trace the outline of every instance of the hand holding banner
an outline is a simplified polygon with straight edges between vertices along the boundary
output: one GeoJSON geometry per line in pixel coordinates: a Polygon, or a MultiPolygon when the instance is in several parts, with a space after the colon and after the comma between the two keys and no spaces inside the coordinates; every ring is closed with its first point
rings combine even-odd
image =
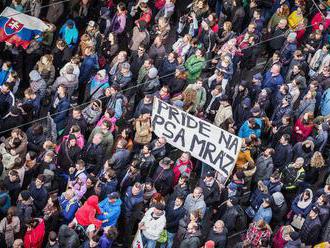
{"type": "Polygon", "coordinates": [[[156,98],[154,98],[152,117],[152,125],[155,134],[159,137],[165,137],[168,143],[181,150],[184,151],[190,152],[192,156],[208,164],[227,178],[230,174],[235,165],[240,149],[242,141],[241,138],[201,119],[187,113],[179,109],[156,98]]]}

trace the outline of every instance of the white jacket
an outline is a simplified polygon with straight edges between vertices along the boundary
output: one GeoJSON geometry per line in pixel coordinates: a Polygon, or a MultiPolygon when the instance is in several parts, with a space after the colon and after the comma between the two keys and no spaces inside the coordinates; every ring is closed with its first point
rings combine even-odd
{"type": "Polygon", "coordinates": [[[142,230],[143,235],[148,239],[153,240],[158,240],[160,237],[160,235],[164,229],[166,224],[165,211],[164,211],[163,215],[158,218],[157,219],[153,218],[152,214],[155,208],[151,207],[153,208],[148,209],[140,223],[144,223],[145,228],[146,229],[142,230]]]}

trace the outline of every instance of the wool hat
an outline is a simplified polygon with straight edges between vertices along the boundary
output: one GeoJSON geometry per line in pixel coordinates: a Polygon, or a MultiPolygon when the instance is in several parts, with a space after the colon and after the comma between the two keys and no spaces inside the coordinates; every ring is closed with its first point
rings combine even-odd
{"type": "Polygon", "coordinates": [[[152,79],[156,78],[158,74],[158,70],[154,67],[152,67],[148,72],[148,76],[151,80],[152,79]]]}
{"type": "Polygon", "coordinates": [[[37,81],[41,79],[41,77],[38,71],[36,70],[32,70],[29,74],[30,79],[33,81],[37,81]]]}
{"type": "Polygon", "coordinates": [[[276,206],[281,206],[284,202],[285,200],[283,194],[280,192],[274,192],[276,193],[272,194],[273,201],[276,206]]]}

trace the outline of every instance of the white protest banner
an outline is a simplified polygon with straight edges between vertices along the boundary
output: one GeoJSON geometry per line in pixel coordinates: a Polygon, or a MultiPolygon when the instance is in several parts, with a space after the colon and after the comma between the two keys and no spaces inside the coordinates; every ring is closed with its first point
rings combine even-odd
{"type": "Polygon", "coordinates": [[[235,165],[242,141],[241,138],[203,120],[181,110],[156,98],[154,98],[152,117],[152,124],[154,133],[159,137],[165,137],[168,143],[181,150],[184,151],[190,152],[192,156],[206,163],[221,173],[224,177],[228,177],[235,165]]]}

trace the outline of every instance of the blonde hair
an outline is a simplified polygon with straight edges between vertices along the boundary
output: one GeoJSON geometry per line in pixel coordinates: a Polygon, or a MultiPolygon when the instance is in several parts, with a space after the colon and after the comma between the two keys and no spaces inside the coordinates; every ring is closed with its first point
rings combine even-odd
{"type": "Polygon", "coordinates": [[[50,71],[52,66],[53,66],[52,61],[53,63],[53,56],[51,54],[47,54],[43,56],[42,56],[38,62],[37,63],[38,72],[40,73],[44,71],[50,71]],[[42,63],[42,60],[45,58],[47,60],[46,64],[42,63]]]}
{"type": "Polygon", "coordinates": [[[320,168],[324,166],[325,166],[325,162],[321,152],[317,151],[315,151],[311,159],[311,167],[316,168],[320,168]]]}

